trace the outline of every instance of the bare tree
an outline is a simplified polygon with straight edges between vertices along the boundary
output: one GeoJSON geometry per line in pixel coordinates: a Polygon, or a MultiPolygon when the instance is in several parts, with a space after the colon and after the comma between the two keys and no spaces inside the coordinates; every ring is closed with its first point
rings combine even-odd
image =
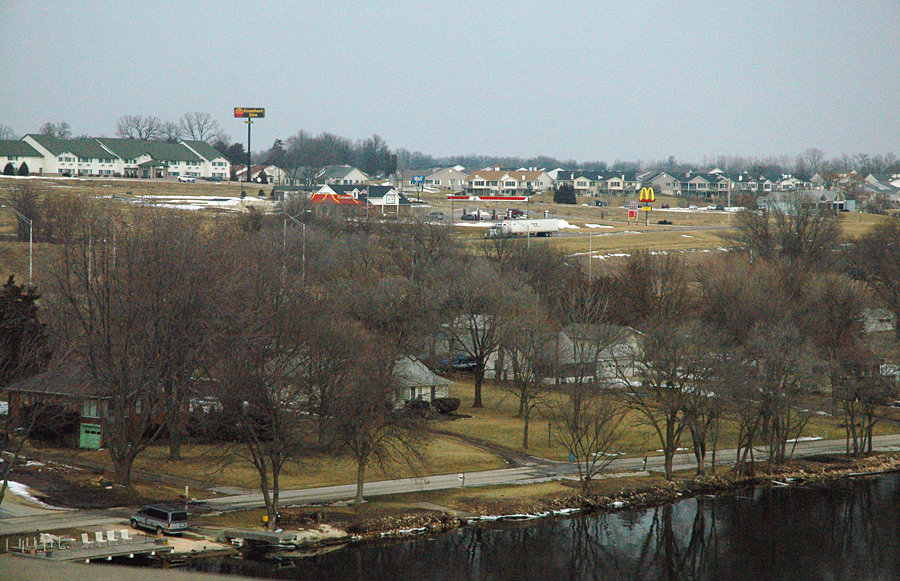
{"type": "Polygon", "coordinates": [[[396,392],[393,382],[393,371],[396,354],[392,349],[382,349],[375,337],[368,340],[362,337],[352,375],[336,395],[334,410],[329,422],[333,450],[337,453],[348,453],[357,465],[357,482],[355,500],[357,505],[362,504],[366,471],[374,463],[384,468],[398,462],[404,462],[413,467],[423,461],[424,421],[418,414],[394,407],[396,392]]]}
{"type": "Polygon", "coordinates": [[[7,125],[0,123],[0,139],[16,139],[17,135],[13,128],[7,125]]]}
{"type": "Polygon", "coordinates": [[[883,305],[893,313],[895,318],[895,331],[897,339],[900,340],[900,220],[892,219],[878,224],[857,240],[851,254],[851,273],[857,278],[864,281],[872,290],[883,305]]]}
{"type": "Polygon", "coordinates": [[[566,391],[566,398],[554,406],[552,415],[556,429],[555,433],[557,440],[575,461],[584,494],[589,493],[592,480],[617,457],[611,452],[620,440],[620,426],[624,415],[612,398],[598,393],[596,385],[570,386],[566,391]]]}
{"type": "Polygon", "coordinates": [[[506,380],[500,382],[501,388],[515,396],[519,401],[518,415],[523,421],[522,448],[528,449],[530,419],[535,409],[544,404],[552,386],[544,380],[555,376],[559,355],[557,347],[557,332],[551,324],[546,314],[537,303],[536,297],[523,296],[516,302],[510,315],[510,321],[502,330],[499,345],[504,354],[504,364],[510,371],[506,380]]]}
{"type": "Polygon", "coordinates": [[[696,387],[695,379],[698,366],[702,364],[705,353],[696,340],[695,330],[687,325],[666,321],[646,329],[641,347],[634,346],[628,355],[616,357],[615,365],[617,378],[624,386],[622,397],[626,407],[636,412],[641,422],[653,431],[663,451],[665,476],[667,480],[673,478],[673,460],[686,424],[684,417],[686,398],[696,387]]]}
{"type": "Polygon", "coordinates": [[[30,225],[23,220],[16,220],[18,241],[28,242],[30,235],[37,235],[36,239],[40,239],[44,223],[42,212],[42,201],[45,196],[45,191],[32,181],[22,181],[15,184],[10,190],[10,205],[31,221],[30,225]]]}
{"type": "Polygon", "coordinates": [[[179,125],[171,121],[167,121],[162,124],[160,132],[162,138],[169,143],[176,143],[182,139],[182,130],[179,125]]]}
{"type": "Polygon", "coordinates": [[[59,139],[70,139],[72,136],[72,132],[69,123],[64,121],[60,121],[56,122],[46,122],[40,127],[38,131],[40,134],[49,135],[59,139]]]}
{"type": "Polygon", "coordinates": [[[179,122],[180,129],[183,136],[191,140],[202,141],[210,141],[216,139],[222,132],[218,122],[209,113],[197,112],[188,112],[183,115],[179,122]]]}
{"type": "Polygon", "coordinates": [[[124,138],[142,140],[158,140],[163,134],[163,122],[158,118],[154,116],[132,115],[124,115],[118,118],[116,134],[120,137],[124,138]]]}
{"type": "Polygon", "coordinates": [[[311,299],[282,275],[277,245],[264,236],[235,236],[242,248],[241,253],[230,253],[232,265],[224,275],[221,290],[221,308],[216,318],[218,327],[214,333],[215,353],[229,353],[227,357],[214,357],[208,369],[227,422],[235,426],[237,439],[229,448],[226,459],[246,462],[255,469],[271,528],[276,527],[280,501],[281,475],[287,463],[302,458],[312,445],[313,424],[308,417],[310,342],[316,334],[312,316],[311,299]]]}
{"type": "Polygon", "coordinates": [[[808,394],[814,384],[815,355],[796,327],[784,321],[774,321],[756,325],[743,348],[746,354],[742,371],[752,379],[756,392],[744,405],[756,405],[759,415],[761,433],[767,440],[770,463],[784,463],[790,456],[787,445],[790,439],[796,442],[810,418],[810,412],[800,408],[801,398],[808,394]]]}
{"type": "Polygon", "coordinates": [[[474,360],[474,408],[483,408],[482,387],[488,358],[497,350],[503,328],[509,319],[509,302],[513,292],[510,277],[500,275],[482,259],[471,262],[451,283],[447,305],[441,311],[447,317],[443,329],[448,338],[450,352],[463,352],[474,360]]]}
{"type": "Polygon", "coordinates": [[[164,222],[157,212],[135,211],[126,217],[102,201],[88,203],[86,211],[59,245],[59,260],[49,271],[54,330],[68,346],[71,365],[83,371],[99,397],[106,402],[101,415],[105,445],[113,462],[116,482],[130,487],[132,465],[137,456],[156,439],[163,427],[160,419],[166,394],[160,363],[167,348],[172,347],[164,336],[172,328],[162,324],[167,318],[160,313],[171,285],[170,272],[167,266],[156,261],[150,250],[170,243],[167,228],[157,226],[164,222]]]}
{"type": "Polygon", "coordinates": [[[816,148],[809,148],[803,152],[799,157],[803,159],[811,174],[817,174],[822,168],[822,163],[825,157],[825,152],[816,148]]]}
{"type": "Polygon", "coordinates": [[[737,246],[750,252],[752,257],[767,259],[783,257],[795,264],[810,266],[820,266],[829,261],[838,247],[841,235],[837,216],[829,205],[819,205],[811,194],[801,192],[769,204],[766,210],[757,212],[746,210],[739,213],[736,219],[736,231],[731,237],[737,246]]]}

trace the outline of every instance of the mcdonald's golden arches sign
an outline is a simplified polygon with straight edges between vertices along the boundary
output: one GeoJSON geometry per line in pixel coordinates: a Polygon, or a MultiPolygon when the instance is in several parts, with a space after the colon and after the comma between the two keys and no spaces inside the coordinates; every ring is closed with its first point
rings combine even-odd
{"type": "Polygon", "coordinates": [[[639,194],[639,201],[643,203],[651,203],[655,201],[655,193],[653,187],[642,187],[639,194]]]}

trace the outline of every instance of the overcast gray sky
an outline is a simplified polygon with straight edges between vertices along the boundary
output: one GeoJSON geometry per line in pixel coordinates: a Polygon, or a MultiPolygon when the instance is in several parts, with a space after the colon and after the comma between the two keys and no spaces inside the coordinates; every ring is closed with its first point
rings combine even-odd
{"type": "Polygon", "coordinates": [[[121,114],[150,114],[171,121],[195,109],[213,114],[234,139],[246,141],[245,125],[233,118],[233,106],[266,107],[266,118],[253,125],[254,151],[303,129],[315,134],[326,131],[353,139],[379,133],[391,147],[418,150],[438,156],[469,153],[521,156],[544,155],[582,160],[651,160],[675,155],[679,160],[700,161],[704,155],[793,155],[814,146],[828,154],[900,152],[900,0],[828,2],[663,1],[563,2],[552,0],[411,2],[400,0],[322,2],[268,1],[0,1],[0,121],[24,135],[49,120],[67,120],[76,134],[111,135],[121,114]]]}

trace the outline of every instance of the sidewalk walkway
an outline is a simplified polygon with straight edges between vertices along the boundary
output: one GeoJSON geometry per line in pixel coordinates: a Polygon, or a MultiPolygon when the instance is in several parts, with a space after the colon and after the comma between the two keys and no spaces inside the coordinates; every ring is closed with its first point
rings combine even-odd
{"type": "MultiPolygon", "coordinates": [[[[441,490],[464,487],[528,484],[555,480],[575,473],[575,466],[570,463],[554,463],[478,472],[439,475],[420,478],[410,478],[366,483],[364,491],[366,497],[414,492],[441,490]]],[[[280,491],[280,501],[283,505],[328,503],[353,499],[355,495],[355,485],[341,485],[327,487],[280,491]]],[[[207,506],[219,510],[262,508],[264,504],[261,493],[254,493],[216,498],[204,501],[207,506]]],[[[843,439],[799,442],[793,457],[813,456],[824,454],[843,454],[847,445],[843,439]]],[[[612,473],[618,472],[629,473],[642,471],[644,461],[642,457],[614,459],[605,472],[612,473]]],[[[900,451],[900,435],[888,435],[874,438],[874,448],[879,451],[900,451]]],[[[677,454],[674,459],[673,465],[675,470],[686,470],[697,467],[692,454],[677,454]]],[[[733,449],[717,450],[717,465],[733,465],[737,451],[733,449]]],[[[646,470],[660,472],[663,468],[663,459],[660,455],[647,458],[646,470]]],[[[755,455],[757,461],[766,459],[765,453],[759,453],[755,455]]]]}

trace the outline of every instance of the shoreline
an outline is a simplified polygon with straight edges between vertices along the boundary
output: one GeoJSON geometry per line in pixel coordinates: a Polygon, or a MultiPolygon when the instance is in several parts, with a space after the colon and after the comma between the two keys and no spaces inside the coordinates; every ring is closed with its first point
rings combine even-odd
{"type": "Polygon", "coordinates": [[[374,523],[371,529],[359,534],[351,534],[346,543],[326,543],[322,545],[304,545],[302,549],[334,548],[335,544],[366,543],[391,540],[402,540],[424,535],[434,535],[481,523],[507,522],[570,517],[599,513],[608,513],[657,507],[704,495],[716,495],[743,490],[773,487],[803,487],[834,483],[845,478],[862,478],[900,472],[900,453],[890,452],[857,459],[839,459],[825,456],[826,460],[807,458],[767,471],[757,469],[754,474],[737,476],[732,473],[677,479],[654,486],[623,490],[610,494],[584,496],[579,490],[574,490],[572,495],[530,500],[521,504],[522,511],[508,512],[487,510],[470,516],[454,516],[436,511],[430,515],[408,515],[402,527],[379,527],[374,523]]]}

